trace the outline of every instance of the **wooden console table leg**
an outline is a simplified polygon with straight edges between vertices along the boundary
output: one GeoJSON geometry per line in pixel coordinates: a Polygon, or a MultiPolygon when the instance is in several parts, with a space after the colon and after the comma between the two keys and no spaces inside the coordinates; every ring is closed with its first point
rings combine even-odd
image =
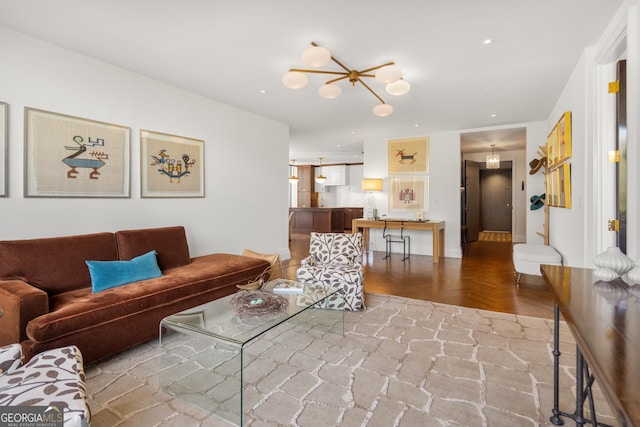
{"type": "Polygon", "coordinates": [[[371,251],[370,244],[370,229],[365,227],[366,228],[362,228],[363,244],[363,248],[365,252],[369,252],[371,251]]]}
{"type": "Polygon", "coordinates": [[[438,264],[440,257],[444,257],[444,229],[438,229],[438,225],[434,224],[431,229],[432,233],[433,247],[432,249],[433,253],[433,262],[438,264]]]}

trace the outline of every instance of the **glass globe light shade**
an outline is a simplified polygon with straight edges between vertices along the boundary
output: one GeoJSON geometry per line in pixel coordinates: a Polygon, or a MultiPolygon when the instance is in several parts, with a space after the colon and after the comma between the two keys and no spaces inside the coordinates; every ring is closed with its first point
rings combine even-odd
{"type": "Polygon", "coordinates": [[[395,81],[401,78],[401,72],[400,68],[394,65],[387,65],[377,70],[375,74],[375,79],[382,83],[390,83],[395,81]]]}
{"type": "Polygon", "coordinates": [[[315,181],[320,184],[324,184],[326,182],[327,178],[321,174],[315,177],[315,181]]]}
{"type": "Polygon", "coordinates": [[[282,79],[283,84],[287,87],[293,89],[298,89],[302,88],[307,85],[308,79],[305,74],[300,72],[290,71],[285,74],[282,79]]]}
{"type": "Polygon", "coordinates": [[[339,85],[331,84],[325,84],[319,88],[318,92],[320,96],[326,99],[332,99],[336,98],[340,96],[342,92],[342,90],[339,85]]]}
{"type": "Polygon", "coordinates": [[[373,109],[374,114],[378,116],[382,117],[390,115],[393,111],[393,107],[391,105],[387,104],[377,104],[373,109]]]}
{"type": "Polygon", "coordinates": [[[410,84],[405,80],[401,78],[401,79],[386,85],[386,90],[389,94],[397,96],[403,95],[410,91],[410,84]]]}
{"type": "Polygon", "coordinates": [[[318,46],[314,46],[307,49],[302,53],[301,58],[302,62],[307,66],[312,67],[319,67],[323,66],[329,62],[331,58],[331,52],[326,48],[318,46]]]}

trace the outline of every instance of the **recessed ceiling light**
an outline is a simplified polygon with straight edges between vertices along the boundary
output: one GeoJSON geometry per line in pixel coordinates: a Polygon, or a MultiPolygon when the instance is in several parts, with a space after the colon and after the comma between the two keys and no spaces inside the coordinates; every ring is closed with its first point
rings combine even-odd
{"type": "Polygon", "coordinates": [[[414,124],[414,127],[418,127],[421,125],[419,124],[414,124]]]}
{"type": "Polygon", "coordinates": [[[483,42],[484,45],[488,45],[492,43],[493,41],[492,39],[488,38],[486,39],[484,39],[483,42]]]}
{"type": "Polygon", "coordinates": [[[351,134],[356,134],[356,131],[351,131],[351,134]]]}
{"type": "Polygon", "coordinates": [[[262,89],[261,90],[260,88],[259,93],[264,94],[268,93],[267,92],[266,90],[262,89]]]}
{"type": "Polygon", "coordinates": [[[490,117],[494,118],[498,115],[495,114],[491,114],[490,117]]]}

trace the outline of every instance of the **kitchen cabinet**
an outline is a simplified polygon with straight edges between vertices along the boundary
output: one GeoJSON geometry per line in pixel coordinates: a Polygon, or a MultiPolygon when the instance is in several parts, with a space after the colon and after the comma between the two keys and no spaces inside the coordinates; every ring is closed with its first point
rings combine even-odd
{"type": "Polygon", "coordinates": [[[297,185],[298,207],[311,207],[317,205],[317,193],[314,192],[314,171],[312,165],[301,165],[297,167],[299,181],[297,185]]]}
{"type": "Polygon", "coordinates": [[[347,174],[346,165],[332,165],[328,166],[322,166],[322,173],[327,179],[323,186],[332,186],[347,185],[347,174]]]}

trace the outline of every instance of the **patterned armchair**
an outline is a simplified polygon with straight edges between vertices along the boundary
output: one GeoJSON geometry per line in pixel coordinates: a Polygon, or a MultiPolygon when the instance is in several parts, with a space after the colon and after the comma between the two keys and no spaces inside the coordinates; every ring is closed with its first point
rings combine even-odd
{"type": "Polygon", "coordinates": [[[46,351],[36,355],[26,364],[22,364],[22,350],[20,344],[12,344],[0,348],[0,406],[41,406],[54,407],[62,412],[65,427],[89,426],[91,416],[90,409],[88,405],[82,356],[78,348],[74,346],[70,346],[46,351]]]}
{"type": "Polygon", "coordinates": [[[344,306],[338,298],[328,302],[328,308],[334,308],[350,310],[362,310],[364,305],[363,270],[362,264],[363,258],[362,233],[351,234],[337,233],[311,233],[310,246],[310,255],[301,261],[301,266],[297,271],[297,280],[303,282],[321,282],[325,284],[342,288],[344,296],[344,306]]]}

